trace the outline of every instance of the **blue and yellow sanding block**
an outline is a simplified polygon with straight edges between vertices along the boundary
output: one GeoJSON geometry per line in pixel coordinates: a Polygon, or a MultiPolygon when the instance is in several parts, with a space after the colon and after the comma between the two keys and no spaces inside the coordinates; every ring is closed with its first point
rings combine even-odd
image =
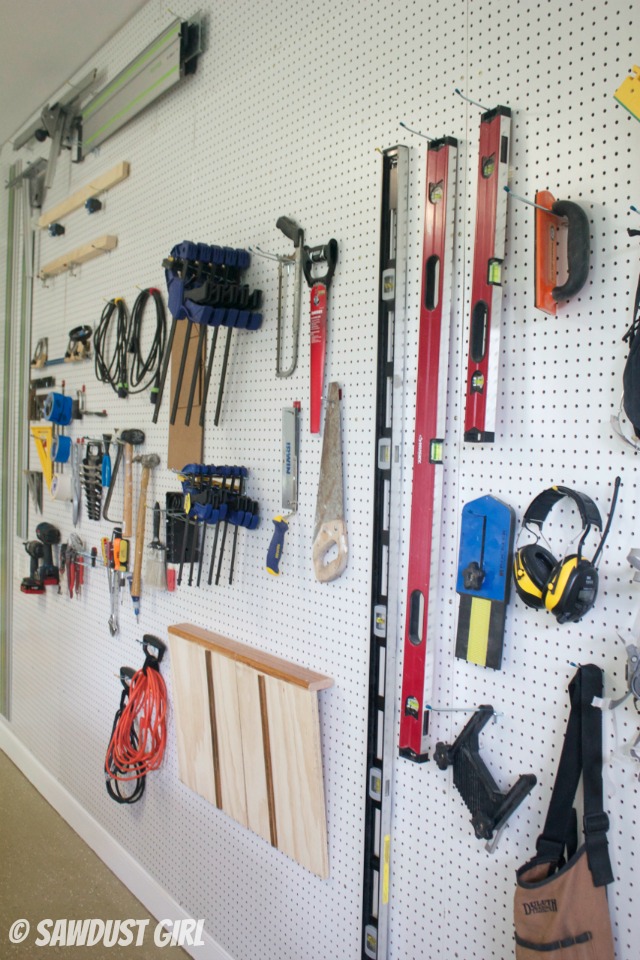
{"type": "Polygon", "coordinates": [[[455,657],[498,670],[501,666],[503,645],[515,530],[515,512],[510,506],[489,494],[465,504],[462,514],[456,591],[460,594],[459,610],[455,657]]]}

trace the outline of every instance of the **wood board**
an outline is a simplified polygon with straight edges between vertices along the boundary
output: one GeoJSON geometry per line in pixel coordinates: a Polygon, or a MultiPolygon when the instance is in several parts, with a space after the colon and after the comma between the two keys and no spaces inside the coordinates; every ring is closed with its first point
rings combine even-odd
{"type": "MultiPolygon", "coordinates": [[[[204,436],[204,428],[199,424],[200,419],[203,383],[203,368],[206,358],[204,349],[201,358],[189,427],[184,423],[194,365],[196,360],[199,332],[198,325],[192,324],[184,375],[181,387],[175,424],[169,423],[167,466],[170,469],[182,470],[187,463],[202,463],[204,436]]],[[[169,412],[172,408],[177,384],[178,372],[189,325],[185,320],[177,324],[171,353],[170,390],[169,412]]]]}
{"type": "Polygon", "coordinates": [[[216,729],[212,726],[211,703],[204,649],[191,644],[182,643],[171,647],[171,658],[175,715],[180,715],[181,723],[175,725],[178,742],[178,766],[180,780],[216,806],[221,806],[216,783],[216,768],[213,738],[216,729]]]}
{"type": "Polygon", "coordinates": [[[277,847],[300,864],[316,864],[315,872],[324,877],[328,877],[328,854],[317,697],[291,684],[271,678],[265,678],[273,785],[275,821],[277,825],[277,847]]]}

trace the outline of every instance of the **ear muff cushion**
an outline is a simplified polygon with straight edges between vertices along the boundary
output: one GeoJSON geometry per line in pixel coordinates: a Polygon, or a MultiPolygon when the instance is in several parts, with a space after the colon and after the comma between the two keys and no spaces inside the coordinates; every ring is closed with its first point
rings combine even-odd
{"type": "Polygon", "coordinates": [[[545,608],[554,613],[560,623],[579,620],[593,605],[597,596],[598,574],[592,563],[585,558],[580,559],[575,555],[570,555],[558,563],[552,574],[544,599],[545,608]]]}
{"type": "Polygon", "coordinates": [[[535,608],[542,608],[544,604],[544,597],[549,579],[557,565],[557,561],[550,551],[538,544],[529,544],[517,551],[514,558],[514,580],[517,593],[526,604],[535,608]]]}
{"type": "Polygon", "coordinates": [[[578,565],[578,560],[577,555],[570,555],[558,563],[550,574],[548,588],[545,594],[544,601],[544,605],[547,610],[553,611],[560,603],[567,590],[568,584],[578,565]]]}

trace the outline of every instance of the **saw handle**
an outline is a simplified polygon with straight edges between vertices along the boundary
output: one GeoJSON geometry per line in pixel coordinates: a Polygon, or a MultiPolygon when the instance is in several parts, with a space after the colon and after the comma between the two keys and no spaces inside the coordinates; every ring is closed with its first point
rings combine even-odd
{"type": "Polygon", "coordinates": [[[311,248],[305,245],[303,249],[304,257],[303,262],[303,266],[305,277],[310,288],[313,288],[317,283],[321,283],[328,289],[332,280],[337,262],[338,256],[338,244],[335,239],[331,239],[326,245],[322,245],[311,248]],[[322,275],[313,275],[313,266],[317,264],[327,262],[327,267],[326,272],[322,275]]]}
{"type": "Polygon", "coordinates": [[[552,297],[557,302],[568,300],[580,291],[588,278],[590,251],[590,224],[586,213],[582,207],[575,202],[559,200],[552,205],[552,212],[557,216],[566,218],[568,231],[567,238],[567,253],[568,275],[566,282],[562,285],[554,287],[552,291],[552,297]]]}
{"type": "Polygon", "coordinates": [[[275,576],[279,576],[279,563],[283,553],[285,536],[288,530],[289,525],[285,519],[281,516],[276,516],[273,520],[274,530],[271,542],[269,546],[267,555],[266,568],[269,573],[275,576]]]}
{"type": "Polygon", "coordinates": [[[344,520],[333,520],[322,524],[313,543],[312,556],[316,579],[321,582],[330,582],[341,576],[347,566],[348,554],[348,547],[346,523],[344,520]],[[338,555],[328,563],[324,562],[327,555],[333,546],[338,546],[338,555]]]}
{"type": "Polygon", "coordinates": [[[278,217],[276,224],[276,228],[282,231],[285,236],[291,240],[296,248],[302,246],[304,239],[304,231],[297,225],[295,221],[290,218],[285,216],[278,217]]]}

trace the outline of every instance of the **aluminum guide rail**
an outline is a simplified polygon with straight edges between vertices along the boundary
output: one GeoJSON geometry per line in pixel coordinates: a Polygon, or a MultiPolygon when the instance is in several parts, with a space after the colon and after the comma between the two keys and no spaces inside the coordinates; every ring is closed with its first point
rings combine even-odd
{"type": "Polygon", "coordinates": [[[138,55],[135,59],[88,102],[81,111],[82,133],[80,147],[83,156],[96,148],[169,89],[181,81],[185,75],[194,71],[198,56],[202,49],[200,17],[196,17],[189,21],[175,20],[138,55]]]}
{"type": "MultiPolygon", "coordinates": [[[[11,635],[13,600],[12,592],[13,580],[13,543],[12,498],[14,470],[12,416],[13,412],[12,396],[14,383],[13,374],[14,315],[16,306],[16,274],[19,245],[19,232],[17,224],[17,188],[15,184],[8,190],[6,247],[5,305],[2,410],[2,468],[0,472],[0,713],[10,719],[10,675],[11,667],[9,639],[11,635]]],[[[19,160],[10,167],[9,177],[12,182],[20,175],[22,165],[19,160]]]]}

